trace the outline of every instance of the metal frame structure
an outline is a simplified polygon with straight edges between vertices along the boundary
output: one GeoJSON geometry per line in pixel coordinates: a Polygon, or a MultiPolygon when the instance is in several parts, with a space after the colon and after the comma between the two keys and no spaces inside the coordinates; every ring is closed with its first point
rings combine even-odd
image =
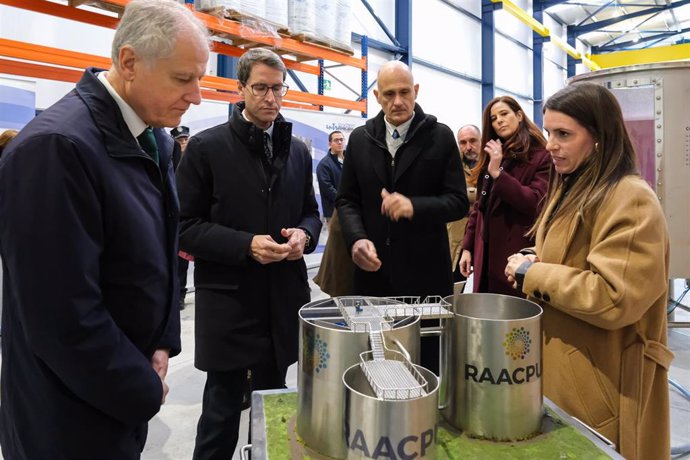
{"type": "MultiPolygon", "coordinates": [[[[33,44],[4,39],[0,39],[0,73],[3,73],[69,82],[76,82],[84,68],[91,66],[110,68],[110,58],[74,52],[33,44]]],[[[236,22],[197,12],[193,12],[213,33],[219,33],[229,37],[237,37],[247,42],[271,46],[280,53],[294,57],[290,58],[282,57],[287,69],[292,72],[297,71],[318,75],[322,72],[322,65],[313,65],[303,61],[324,59],[361,69],[365,75],[367,68],[366,52],[362,58],[357,58],[338,51],[284,37],[277,38],[259,34],[249,34],[246,28],[236,22]]],[[[219,76],[205,76],[202,81],[202,95],[204,99],[233,103],[239,99],[236,78],[226,78],[234,73],[232,60],[245,52],[245,48],[214,41],[210,50],[224,55],[219,61],[219,76]]],[[[45,0],[0,0],[0,4],[112,29],[117,26],[118,19],[112,15],[86,11],[79,8],[45,0]]],[[[353,101],[300,91],[290,90],[285,97],[285,107],[318,110],[325,106],[359,111],[366,117],[366,96],[353,101]]],[[[110,10],[123,8],[130,0],[100,0],[99,5],[110,10]]]]}

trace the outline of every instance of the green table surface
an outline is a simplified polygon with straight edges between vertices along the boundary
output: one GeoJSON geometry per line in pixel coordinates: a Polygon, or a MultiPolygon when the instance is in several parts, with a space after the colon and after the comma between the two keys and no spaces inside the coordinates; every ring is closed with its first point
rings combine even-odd
{"type": "MultiPolygon", "coordinates": [[[[516,442],[495,442],[473,439],[440,423],[438,431],[436,458],[441,460],[468,459],[530,459],[552,459],[556,460],[575,459],[597,460],[602,459],[621,459],[622,457],[590,433],[580,424],[556,407],[552,402],[545,400],[546,413],[545,426],[549,426],[547,432],[528,441],[516,442]]],[[[254,393],[252,407],[252,460],[273,460],[302,459],[323,460],[331,458],[310,451],[301,440],[295,430],[295,419],[297,408],[297,392],[293,390],[274,390],[254,393]]]]}

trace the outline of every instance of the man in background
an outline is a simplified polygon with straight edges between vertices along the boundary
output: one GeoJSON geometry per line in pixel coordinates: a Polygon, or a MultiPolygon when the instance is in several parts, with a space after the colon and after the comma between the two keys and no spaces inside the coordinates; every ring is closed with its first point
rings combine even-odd
{"type": "MultiPolygon", "coordinates": [[[[458,131],[457,137],[466,185],[470,209],[476,201],[476,181],[472,183],[471,174],[471,169],[476,165],[481,144],[481,133],[479,127],[470,124],[462,126],[458,131]]],[[[459,262],[462,249],[462,243],[468,218],[466,214],[462,219],[447,223],[447,228],[449,240],[451,260],[454,281],[463,281],[466,279],[461,273],[459,267],[459,262]]]]}
{"type": "Polygon", "coordinates": [[[458,130],[457,137],[463,164],[463,169],[467,172],[475,166],[478,160],[478,156],[481,148],[481,131],[476,125],[468,124],[463,126],[458,130]]]}
{"type": "Polygon", "coordinates": [[[332,216],[335,206],[335,202],[340,180],[344,158],[345,141],[343,133],[339,131],[333,131],[328,135],[329,149],[328,153],[319,163],[316,170],[317,178],[321,197],[323,216],[327,224],[332,216]]]}
{"type": "Polygon", "coordinates": [[[5,459],[56,459],[61,458],[138,459],[146,440],[147,422],[158,412],[168,390],[165,380],[169,357],[180,353],[180,329],[178,309],[177,262],[178,211],[172,162],[173,140],[161,127],[175,127],[191,104],[200,104],[200,80],[205,73],[209,50],[206,28],[185,8],[172,0],[134,0],[127,5],[112,43],[112,66],[106,73],[89,67],[72,91],[29,123],[6,149],[0,162],[0,250],[4,267],[3,349],[0,418],[0,441],[5,459]]]}
{"type": "MultiPolygon", "coordinates": [[[[356,295],[387,296],[408,296],[451,295],[453,285],[445,223],[465,216],[469,209],[458,148],[451,130],[431,115],[425,114],[420,106],[415,102],[419,88],[407,66],[399,61],[392,61],[383,65],[378,72],[378,86],[374,93],[382,109],[378,115],[353,131],[349,139],[337,202],[337,209],[346,242],[355,265],[354,286],[356,295]]],[[[422,339],[421,364],[438,374],[438,340],[422,339]]]]}
{"type": "MultiPolygon", "coordinates": [[[[193,256],[182,251],[180,251],[178,261],[178,273],[180,293],[179,302],[180,311],[185,309],[185,299],[187,291],[187,278],[189,266],[189,262],[193,260],[193,256]]],[[[190,135],[189,127],[183,126],[179,126],[170,130],[170,134],[176,142],[179,148],[174,149],[173,156],[173,164],[175,171],[179,164],[187,146],[190,135]]]]}
{"type": "MultiPolygon", "coordinates": [[[[181,154],[180,159],[182,154],[184,154],[190,135],[189,127],[185,126],[179,126],[174,128],[170,132],[170,134],[180,147],[181,154]]],[[[179,158],[177,162],[179,164],[179,158]]]]}
{"type": "Polygon", "coordinates": [[[251,373],[250,390],[284,388],[287,368],[298,359],[298,310],[311,300],[303,255],[316,249],[321,227],[313,186],[312,159],[306,145],[291,135],[293,126],[280,115],[283,97],[287,92],[285,65],[277,54],[267,49],[254,48],[242,55],[238,62],[238,89],[244,100],[235,104],[229,121],[192,136],[177,173],[181,210],[180,248],[195,256],[196,319],[195,366],[207,374],[201,417],[198,423],[194,459],[231,459],[235,449],[248,374],[251,373]]]}

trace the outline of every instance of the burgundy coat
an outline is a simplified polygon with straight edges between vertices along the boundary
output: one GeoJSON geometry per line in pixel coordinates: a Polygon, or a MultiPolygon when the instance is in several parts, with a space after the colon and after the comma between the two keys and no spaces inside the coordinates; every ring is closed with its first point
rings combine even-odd
{"type": "Polygon", "coordinates": [[[504,272],[507,257],[523,248],[534,245],[533,241],[524,236],[534,223],[547,190],[552,161],[549,153],[543,149],[530,150],[528,162],[513,160],[508,153],[502,163],[503,170],[496,180],[490,180],[488,172],[481,173],[477,187],[479,191],[478,198],[470,213],[462,248],[471,251],[474,274],[473,292],[485,292],[512,295],[522,295],[507,282],[504,272]]]}

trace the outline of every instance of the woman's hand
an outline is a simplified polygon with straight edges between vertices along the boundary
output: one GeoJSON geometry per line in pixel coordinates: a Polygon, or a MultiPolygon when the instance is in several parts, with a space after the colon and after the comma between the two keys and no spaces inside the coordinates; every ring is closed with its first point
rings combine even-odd
{"type": "Polygon", "coordinates": [[[467,250],[462,250],[461,257],[459,263],[460,271],[463,276],[467,278],[472,272],[472,258],[471,253],[467,250]]]}
{"type": "Polygon", "coordinates": [[[489,155],[490,160],[488,166],[488,172],[494,180],[500,175],[501,171],[501,163],[503,158],[502,145],[500,140],[489,140],[484,148],[485,152],[489,155]]]}
{"type": "Polygon", "coordinates": [[[518,288],[517,283],[515,277],[516,270],[525,262],[530,262],[534,263],[539,262],[539,258],[535,255],[530,254],[524,255],[519,253],[515,253],[508,257],[508,262],[504,271],[504,273],[509,283],[516,289],[518,288]]]}

